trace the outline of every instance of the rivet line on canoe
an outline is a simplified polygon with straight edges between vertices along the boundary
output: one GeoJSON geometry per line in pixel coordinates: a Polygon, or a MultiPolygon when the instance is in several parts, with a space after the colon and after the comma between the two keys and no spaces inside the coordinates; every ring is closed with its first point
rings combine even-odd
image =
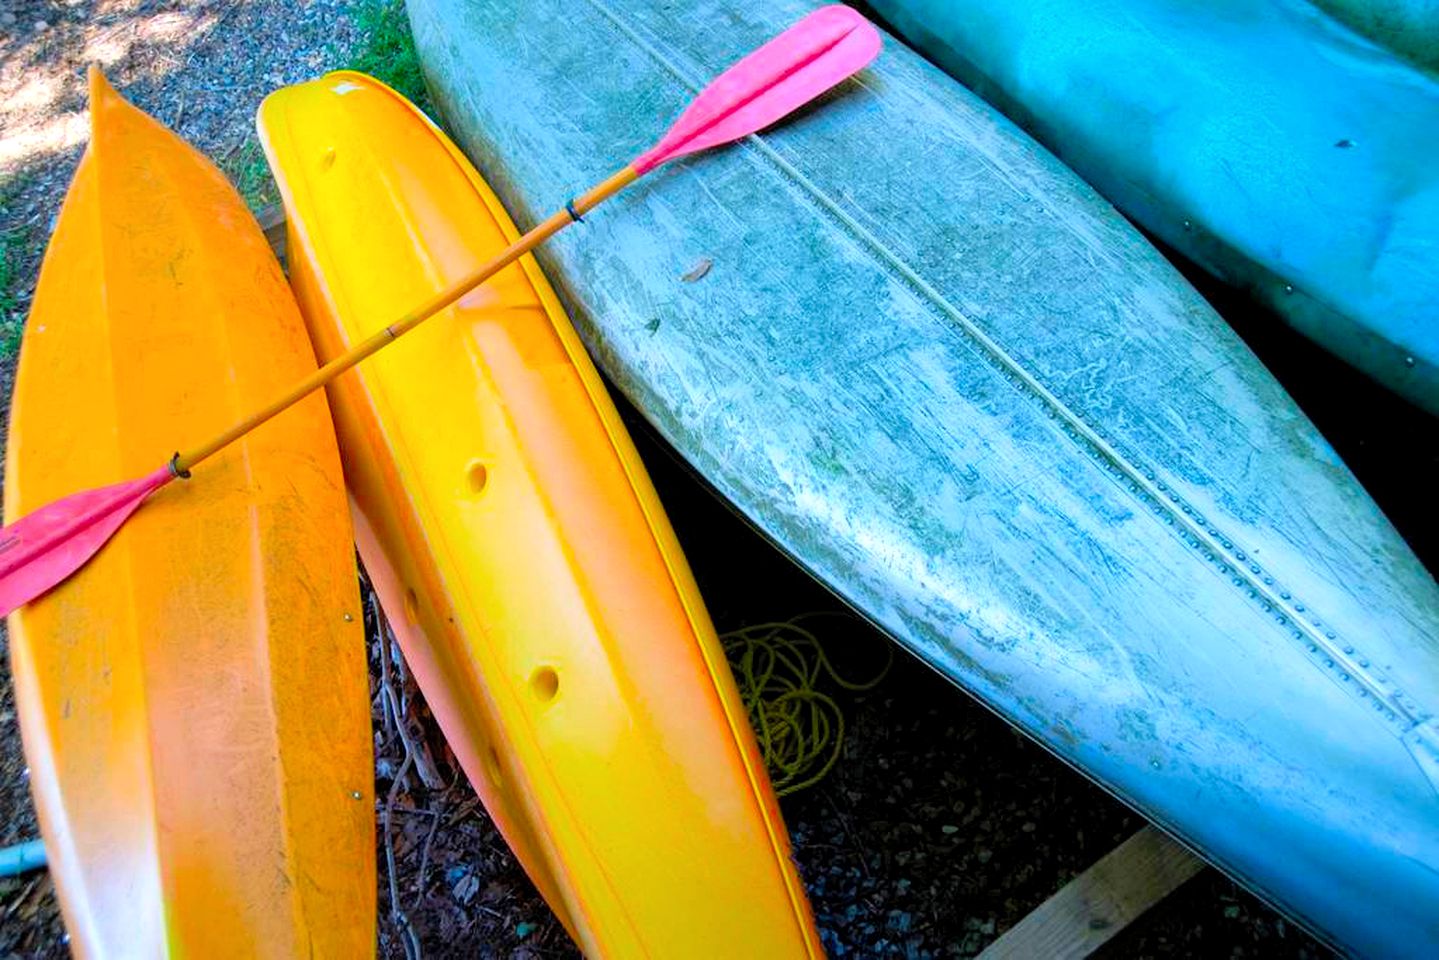
{"type": "MultiPolygon", "coordinates": [[[[1304,604],[1292,601],[1288,591],[1275,588],[1273,580],[1239,548],[1167,486],[1152,468],[1142,467],[1062,401],[915,270],[757,134],[742,141],[800,189],[800,195],[885,262],[894,274],[930,307],[953,322],[948,328],[968,343],[1000,377],[1040,404],[1047,419],[1060,422],[1062,432],[1128,491],[1178,532],[1181,540],[1199,553],[1252,599],[1282,627],[1293,625],[1291,636],[1300,643],[1314,665],[1330,676],[1339,687],[1356,692],[1361,698],[1374,695],[1376,711],[1403,735],[1420,726],[1428,716],[1363,658],[1354,658],[1318,620],[1311,627],[1303,622],[1304,604]],[[1221,558],[1229,552],[1240,565],[1231,565],[1221,558]]],[[[695,93],[703,86],[600,0],[587,0],[590,6],[688,90],[695,93]]]]}
{"type": "MultiPolygon", "coordinates": [[[[1181,540],[1211,564],[1297,640],[1313,664],[1339,685],[1363,698],[1373,695],[1376,711],[1402,735],[1424,723],[1428,715],[1363,658],[1355,658],[1352,645],[1337,643],[1333,630],[1323,630],[1320,620],[1304,623],[1304,604],[1292,600],[1288,590],[1275,588],[1275,581],[1212,522],[1207,521],[1139,459],[1126,454],[1069,407],[908,264],[765,141],[761,135],[751,135],[743,142],[801,190],[800,195],[878,256],[926,304],[952,322],[951,328],[1005,381],[1040,404],[1046,417],[1062,426],[1063,432],[1120,485],[1178,532],[1181,540]],[[1240,564],[1236,567],[1222,559],[1227,552],[1240,564]]],[[[702,85],[600,0],[587,0],[592,8],[692,93],[702,85]]]]}
{"type": "MultiPolygon", "coordinates": [[[[1125,489],[1179,534],[1179,539],[1203,557],[1283,628],[1292,620],[1283,612],[1290,603],[1274,587],[1275,580],[1213,522],[1208,522],[1152,470],[1139,467],[1140,459],[1124,452],[1057,397],[945,297],[761,139],[752,146],[803,188],[807,197],[886,262],[925,303],[954,322],[953,329],[1008,382],[1043,406],[1049,419],[1062,422],[1063,433],[1125,489]],[[1229,553],[1238,564],[1224,563],[1222,553],[1229,553]]],[[[1401,735],[1421,723],[1426,715],[1406,708],[1405,699],[1386,677],[1344,654],[1335,634],[1316,619],[1308,627],[1295,615],[1295,639],[1312,638],[1309,660],[1345,689],[1369,688],[1386,719],[1401,735]]],[[[1290,610],[1291,615],[1304,611],[1302,604],[1290,610]]]]}

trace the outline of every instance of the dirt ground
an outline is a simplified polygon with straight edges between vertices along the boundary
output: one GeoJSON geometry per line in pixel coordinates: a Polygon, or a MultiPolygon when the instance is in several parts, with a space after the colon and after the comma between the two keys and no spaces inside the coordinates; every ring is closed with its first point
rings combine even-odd
{"type": "MultiPolygon", "coordinates": [[[[827,950],[837,957],[971,957],[1004,929],[1142,825],[1140,819],[913,660],[901,654],[879,688],[859,696],[833,691],[848,717],[842,762],[822,784],[782,801],[827,950]]],[[[0,389],[8,399],[16,345],[46,237],[85,136],[83,66],[98,60],[122,92],[216,158],[256,204],[268,190],[250,122],[255,106],[270,89],[346,63],[363,38],[355,25],[368,0],[197,0],[163,3],[134,0],[6,0],[0,16],[0,389]]],[[[479,807],[372,612],[368,621],[376,700],[380,951],[387,956],[569,957],[576,952],[479,807]],[[385,710],[385,672],[420,764],[404,769],[406,748],[385,710]]],[[[1194,278],[1304,405],[1432,568],[1439,542],[1427,492],[1439,481],[1435,424],[1201,278],[1194,278]]],[[[721,630],[835,606],[835,601],[711,498],[631,417],[640,442],[721,630]]],[[[1104,952],[1110,957],[1327,957],[1304,932],[1210,869],[1121,934],[1104,952]]],[[[47,874],[0,880],[0,958],[64,956],[64,937],[47,874]]],[[[0,669],[0,845],[36,836],[10,689],[7,651],[0,669]]],[[[828,650],[843,665],[861,674],[884,656],[887,641],[864,626],[836,622],[823,632],[828,650]]]]}

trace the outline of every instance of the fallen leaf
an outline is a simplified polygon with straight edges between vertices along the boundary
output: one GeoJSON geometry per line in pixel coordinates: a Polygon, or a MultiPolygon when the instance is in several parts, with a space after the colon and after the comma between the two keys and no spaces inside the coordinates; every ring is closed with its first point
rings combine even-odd
{"type": "Polygon", "coordinates": [[[680,277],[682,281],[688,283],[692,283],[704,277],[711,269],[713,265],[713,259],[706,257],[699,259],[692,269],[680,277]]]}
{"type": "Polygon", "coordinates": [[[480,880],[472,874],[467,874],[454,886],[454,894],[457,900],[464,904],[469,904],[480,888],[480,880]]]}

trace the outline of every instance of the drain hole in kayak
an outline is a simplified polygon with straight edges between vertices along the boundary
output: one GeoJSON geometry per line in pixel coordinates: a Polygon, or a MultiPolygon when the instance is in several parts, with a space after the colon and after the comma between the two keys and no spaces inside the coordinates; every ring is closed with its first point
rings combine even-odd
{"type": "Polygon", "coordinates": [[[408,589],[405,594],[404,605],[405,616],[410,624],[417,624],[419,620],[418,597],[413,589],[408,589]]]}
{"type": "Polygon", "coordinates": [[[467,469],[466,474],[469,491],[475,494],[481,493],[486,487],[488,480],[488,471],[484,463],[474,460],[467,469]]]}
{"type": "Polygon", "coordinates": [[[556,671],[549,667],[543,667],[536,670],[530,678],[531,687],[538,699],[542,702],[547,702],[553,699],[558,692],[559,680],[556,671]]]}

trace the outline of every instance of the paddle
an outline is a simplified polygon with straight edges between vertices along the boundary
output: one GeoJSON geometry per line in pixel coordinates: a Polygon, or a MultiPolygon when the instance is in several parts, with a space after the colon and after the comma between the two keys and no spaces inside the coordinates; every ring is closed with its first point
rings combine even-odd
{"type": "Polygon", "coordinates": [[[0,616],[45,593],[85,564],[150,495],[177,477],[188,477],[191,469],[432,316],[648,172],[673,159],[735,141],[776,122],[872,62],[882,45],[878,32],[860,14],[842,5],[831,5],[815,11],[732,66],[707,86],[654,146],[529,231],[507,249],[446,290],[325,365],[274,402],[195,449],[175,455],[165,466],[139,479],[78,493],[50,504],[0,530],[0,616]]]}

